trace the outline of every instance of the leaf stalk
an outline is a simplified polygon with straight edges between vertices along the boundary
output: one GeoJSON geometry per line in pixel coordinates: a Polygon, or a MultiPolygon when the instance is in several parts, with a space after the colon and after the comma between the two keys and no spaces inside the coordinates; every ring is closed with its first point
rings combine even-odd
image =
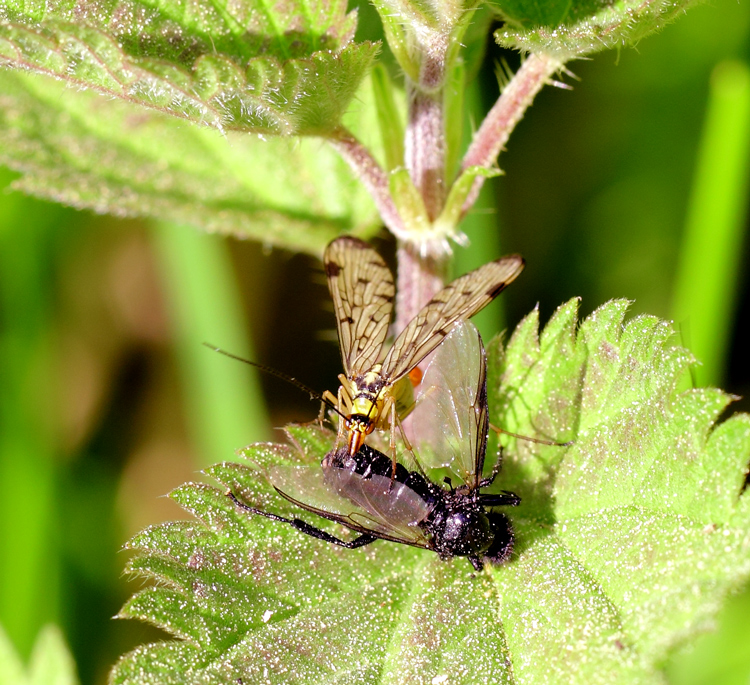
{"type": "MultiPolygon", "coordinates": [[[[550,81],[552,75],[562,69],[564,62],[558,58],[550,55],[532,53],[524,62],[505,88],[476,133],[462,162],[462,171],[475,167],[491,167],[504,147],[510,135],[541,88],[550,81]]],[[[472,207],[477,198],[485,179],[483,176],[477,176],[463,207],[463,216],[472,207]]]]}
{"type": "Polygon", "coordinates": [[[334,147],[350,166],[366,188],[373,199],[381,217],[387,228],[396,235],[404,231],[403,222],[394,203],[390,193],[388,175],[366,147],[350,132],[343,128],[335,130],[328,139],[330,144],[334,147]]]}
{"type": "Polygon", "coordinates": [[[516,125],[541,89],[564,64],[561,58],[532,52],[508,83],[476,133],[462,162],[461,170],[450,195],[446,165],[448,161],[445,116],[446,63],[444,50],[434,49],[424,53],[418,82],[405,75],[409,106],[408,119],[404,137],[404,168],[384,170],[360,141],[344,129],[337,130],[329,140],[355,171],[373,198],[385,224],[397,239],[398,285],[395,329],[396,335],[445,283],[451,250],[449,240],[461,238],[456,226],[475,203],[485,179],[498,173],[494,163],[516,125]]]}

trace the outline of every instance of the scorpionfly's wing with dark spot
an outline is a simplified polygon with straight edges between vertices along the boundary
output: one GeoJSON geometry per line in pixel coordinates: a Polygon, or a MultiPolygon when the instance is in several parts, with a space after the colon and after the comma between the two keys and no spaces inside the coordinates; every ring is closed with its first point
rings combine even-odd
{"type": "Polygon", "coordinates": [[[369,371],[379,360],[390,323],[395,292],[392,274],[379,254],[369,244],[350,236],[342,236],[328,244],[324,256],[324,265],[330,291],[333,301],[343,365],[348,379],[369,371]]]}
{"type": "Polygon", "coordinates": [[[471,488],[477,488],[481,479],[487,439],[488,421],[486,383],[486,354],[478,330],[471,322],[464,321],[456,325],[435,353],[426,370],[420,385],[415,407],[411,415],[411,424],[420,463],[427,468],[447,468],[471,488]]]}
{"type": "Polygon", "coordinates": [[[418,524],[428,516],[432,507],[413,490],[402,483],[374,474],[366,478],[347,468],[311,466],[278,466],[271,469],[268,475],[271,483],[281,495],[301,508],[343,525],[357,532],[371,534],[383,539],[419,547],[428,547],[428,538],[418,524]]]}

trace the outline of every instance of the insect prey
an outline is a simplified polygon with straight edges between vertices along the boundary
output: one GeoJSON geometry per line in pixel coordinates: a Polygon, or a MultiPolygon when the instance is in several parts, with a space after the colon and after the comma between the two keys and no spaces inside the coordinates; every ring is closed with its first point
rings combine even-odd
{"type": "Polygon", "coordinates": [[[444,559],[466,556],[476,570],[481,570],[486,562],[498,564],[508,559],[513,547],[513,530],[507,517],[495,508],[518,505],[521,499],[511,492],[486,493],[482,491],[493,483],[500,467],[499,461],[488,478],[483,476],[488,430],[485,351],[476,328],[467,321],[455,326],[426,369],[414,408],[415,424],[420,430],[416,439],[418,451],[417,469],[411,471],[398,462],[393,474],[390,458],[367,445],[362,445],[352,456],[345,445],[328,453],[320,466],[275,466],[266,475],[279,494],[303,510],[340,524],[359,534],[355,539],[345,541],[297,517],[290,518],[263,511],[241,502],[230,492],[232,499],[244,510],[290,525],[301,532],[324,541],[352,549],[383,539],[432,551],[444,559]],[[451,474],[438,483],[429,478],[436,468],[451,474]]]}

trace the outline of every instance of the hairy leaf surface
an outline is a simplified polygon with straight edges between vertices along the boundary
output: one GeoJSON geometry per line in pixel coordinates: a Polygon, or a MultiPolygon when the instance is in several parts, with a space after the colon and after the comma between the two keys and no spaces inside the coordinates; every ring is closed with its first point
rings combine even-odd
{"type": "Polygon", "coordinates": [[[146,0],[97,0],[93,2],[6,3],[0,9],[0,63],[57,77],[75,86],[88,88],[222,130],[236,130],[272,134],[322,135],[334,129],[378,51],[376,44],[352,42],[357,13],[346,14],[346,3],[339,0],[297,0],[274,4],[257,1],[175,2],[157,3],[146,0]]]}
{"type": "Polygon", "coordinates": [[[501,14],[508,22],[494,34],[501,45],[525,51],[547,53],[565,60],[611,48],[632,45],[645,36],[659,30],[682,14],[696,0],[627,0],[612,3],[606,0],[581,0],[574,2],[555,0],[548,2],[538,2],[534,0],[490,0],[489,4],[501,14]]]}
{"type": "MultiPolygon", "coordinates": [[[[715,425],[729,398],[716,390],[677,391],[678,380],[693,359],[683,350],[670,346],[671,327],[652,317],[639,317],[623,325],[626,302],[610,302],[576,327],[577,301],[562,306],[539,336],[536,311],[519,324],[506,349],[497,341],[490,346],[489,390],[492,423],[530,436],[575,441],[568,446],[541,445],[503,435],[504,468],[494,487],[516,491],[524,500],[511,514],[517,541],[511,561],[476,574],[464,558],[442,563],[433,553],[381,541],[357,550],[345,550],[303,535],[289,526],[238,510],[220,488],[189,483],[171,495],[197,520],[153,527],[133,539],[130,570],[158,583],[134,597],[121,615],[153,622],[183,640],[143,647],[124,657],[111,674],[114,683],[466,683],[663,683],[660,667],[669,651],[705,629],[726,595],[750,577],[750,504],[743,486],[750,456],[750,418],[741,414],[715,425]]],[[[239,461],[214,466],[208,473],[252,506],[287,516],[297,516],[342,536],[347,533],[298,509],[277,495],[263,479],[265,468],[278,463],[317,463],[330,447],[333,435],[315,427],[290,427],[290,445],[254,445],[241,452],[239,461]]],[[[489,449],[488,468],[498,459],[497,444],[489,449]]]]}
{"type": "Polygon", "coordinates": [[[379,225],[371,200],[342,159],[326,143],[312,139],[291,140],[233,133],[224,134],[120,101],[106,100],[91,92],[74,91],[43,76],[0,70],[0,162],[23,174],[13,187],[72,206],[123,216],[142,216],[182,222],[207,230],[258,240],[265,244],[320,255],[328,241],[343,231],[354,231],[366,237],[376,231],[379,225]]]}

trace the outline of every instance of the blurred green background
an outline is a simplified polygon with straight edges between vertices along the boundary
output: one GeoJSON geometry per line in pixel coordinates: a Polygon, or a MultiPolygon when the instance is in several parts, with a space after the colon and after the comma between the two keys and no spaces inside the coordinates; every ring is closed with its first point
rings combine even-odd
{"type": "MultiPolygon", "coordinates": [[[[111,618],[139,585],[120,575],[127,556],[119,551],[129,536],[146,526],[184,515],[163,495],[211,463],[232,458],[234,448],[279,436],[271,427],[316,417],[318,406],[299,391],[205,349],[204,340],[289,373],[316,389],[333,388],[340,366],[329,302],[319,265],[307,257],[264,251],[259,245],[200,235],[187,227],[127,221],[81,213],[4,191],[0,198],[0,623],[25,659],[44,623],[59,623],[74,654],[82,684],[104,683],[109,666],[125,651],[161,635],[156,629],[111,618]]],[[[538,302],[544,320],[569,297],[582,296],[582,315],[614,297],[633,299],[631,311],[675,319],[684,341],[705,363],[696,369],[694,383],[719,385],[742,397],[732,408],[750,410],[750,367],[745,322],[750,316],[747,236],[747,167],[750,149],[750,6],[729,0],[693,9],[677,23],[633,49],[605,53],[569,66],[580,80],[566,79],[572,90],[546,88],[520,125],[499,162],[506,175],[489,183],[466,225],[473,245],[457,255],[457,269],[466,269],[503,252],[520,251],[529,262],[525,274],[480,321],[484,334],[512,326],[538,302]]],[[[665,668],[670,683],[750,683],[750,591],[731,598],[720,617],[719,631],[677,654],[665,668]]],[[[496,67],[504,61],[515,69],[519,57],[490,45],[479,79],[465,94],[476,122],[497,95],[496,67]]],[[[6,189],[14,176],[0,169],[0,187],[6,189]]],[[[383,233],[379,247],[392,254],[393,246],[383,233]]],[[[365,31],[372,14],[363,13],[365,31]]]]}

